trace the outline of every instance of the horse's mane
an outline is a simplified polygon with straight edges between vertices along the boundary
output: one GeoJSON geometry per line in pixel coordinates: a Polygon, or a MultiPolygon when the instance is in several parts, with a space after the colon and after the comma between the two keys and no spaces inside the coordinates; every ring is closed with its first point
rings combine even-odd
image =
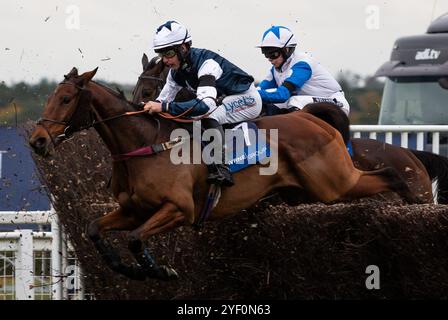
{"type": "Polygon", "coordinates": [[[341,108],[331,103],[323,102],[317,103],[311,103],[305,106],[302,110],[305,112],[309,113],[331,125],[334,128],[339,131],[343,139],[346,144],[350,141],[350,122],[348,117],[341,108]]]}
{"type": "Polygon", "coordinates": [[[101,87],[107,91],[120,100],[124,102],[132,107],[137,110],[141,110],[141,106],[127,99],[125,95],[123,90],[122,90],[118,87],[116,87],[116,91],[108,86],[104,84],[97,81],[91,81],[93,82],[101,87]]]}

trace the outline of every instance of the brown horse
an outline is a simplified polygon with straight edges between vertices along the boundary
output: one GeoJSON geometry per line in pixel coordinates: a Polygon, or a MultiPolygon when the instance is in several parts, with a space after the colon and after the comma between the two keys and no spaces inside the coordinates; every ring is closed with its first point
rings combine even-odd
{"type": "Polygon", "coordinates": [[[350,139],[350,131],[349,120],[345,113],[338,107],[332,104],[313,103],[306,106],[303,111],[310,113],[330,124],[340,132],[346,144],[351,142],[353,147],[353,160],[356,167],[363,170],[372,170],[387,166],[395,168],[412,189],[417,190],[421,193],[430,194],[429,188],[428,179],[437,182],[437,202],[440,204],[448,204],[448,158],[428,152],[409,149],[400,147],[370,139],[350,139]]]}
{"type": "MultiPolygon", "coordinates": [[[[417,193],[429,203],[433,198],[431,178],[439,178],[439,186],[448,185],[448,161],[444,161],[439,157],[413,151],[374,140],[368,139],[352,139],[353,161],[356,168],[368,171],[388,167],[394,168],[407,183],[409,187],[417,193]],[[430,178],[426,169],[432,173],[430,178]],[[438,165],[434,165],[435,161],[438,165]]],[[[169,69],[156,57],[149,62],[147,56],[142,57],[143,71],[133,91],[133,102],[138,103],[142,101],[154,100],[165,82],[169,69]],[[153,79],[158,79],[156,83],[153,79]]],[[[349,119],[341,109],[331,103],[313,103],[305,107],[302,111],[310,113],[331,125],[339,131],[347,144],[350,140],[349,119]]],[[[191,99],[191,94],[187,89],[182,89],[175,98],[184,100],[191,99]]],[[[438,194],[439,203],[447,203],[448,187],[445,192],[441,191],[438,194]]],[[[295,196],[287,197],[285,192],[282,199],[289,204],[297,204],[295,196]]]]}
{"type": "MultiPolygon", "coordinates": [[[[354,167],[340,133],[328,124],[308,113],[298,112],[287,115],[257,119],[257,126],[267,130],[273,152],[278,155],[277,172],[271,175],[259,175],[259,169],[265,165],[254,165],[234,174],[235,186],[223,189],[220,200],[209,217],[215,219],[226,217],[252,205],[261,198],[278,190],[294,191],[297,198],[309,201],[329,202],[354,199],[388,191],[396,192],[410,203],[426,202],[426,198],[412,192],[392,167],[369,172],[361,171],[354,167]],[[271,129],[277,129],[278,139],[271,139],[271,129]]],[[[205,165],[172,164],[169,151],[145,157],[135,157],[113,163],[112,189],[120,208],[93,221],[88,228],[88,234],[107,263],[112,269],[134,279],[143,279],[147,277],[162,279],[177,278],[177,273],[170,267],[157,265],[150,252],[143,244],[152,235],[170,230],[182,225],[192,225],[198,218],[209,188],[206,182],[207,169],[205,165]],[[116,251],[103,237],[103,233],[112,230],[129,230],[129,248],[140,265],[136,266],[125,266],[116,251]]],[[[69,135],[89,127],[95,128],[112,155],[118,156],[146,146],[154,146],[169,141],[171,132],[180,125],[160,117],[143,114],[124,115],[134,111],[136,106],[114,91],[91,80],[97,69],[80,75],[74,67],[47,100],[43,114],[30,138],[29,143],[38,154],[47,155],[50,144],[56,146],[69,135]]]]}

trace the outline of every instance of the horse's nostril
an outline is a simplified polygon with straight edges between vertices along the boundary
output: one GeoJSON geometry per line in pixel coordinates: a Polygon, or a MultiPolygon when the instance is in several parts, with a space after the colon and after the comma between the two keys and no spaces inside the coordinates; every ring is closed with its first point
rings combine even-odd
{"type": "Polygon", "coordinates": [[[35,144],[36,142],[36,147],[40,147],[39,148],[44,146],[46,145],[46,141],[47,141],[45,137],[40,137],[36,140],[35,144]]]}
{"type": "Polygon", "coordinates": [[[35,139],[31,141],[30,140],[30,145],[35,149],[40,149],[46,146],[47,139],[44,137],[40,137],[35,139]]]}

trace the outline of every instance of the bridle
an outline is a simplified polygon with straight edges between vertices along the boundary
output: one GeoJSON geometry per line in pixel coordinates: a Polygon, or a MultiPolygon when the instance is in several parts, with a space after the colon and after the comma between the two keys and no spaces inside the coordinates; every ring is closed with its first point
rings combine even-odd
{"type": "Polygon", "coordinates": [[[135,90],[140,86],[141,82],[141,80],[153,80],[157,81],[156,93],[155,96],[157,97],[160,93],[162,90],[165,81],[163,78],[154,76],[146,75],[143,74],[148,70],[145,70],[138,78],[137,84],[136,84],[134,89],[133,94],[135,94],[135,90]]]}
{"type": "MultiPolygon", "coordinates": [[[[59,124],[65,126],[64,133],[57,136],[56,138],[58,141],[62,141],[70,139],[76,131],[82,130],[84,128],[78,128],[69,133],[72,128],[72,123],[75,116],[78,112],[78,105],[81,99],[81,94],[85,89],[72,82],[63,81],[58,84],[60,85],[65,84],[69,84],[75,86],[79,91],[77,97],[76,106],[75,111],[71,114],[69,119],[66,121],[64,121],[41,117],[36,121],[36,125],[41,125],[45,130],[49,136],[54,146],[56,146],[55,140],[44,123],[47,122],[59,124]]],[[[91,115],[90,113],[90,117],[92,118],[91,115]]],[[[93,118],[92,123],[94,122],[93,118]]]]}
{"type": "MultiPolygon", "coordinates": [[[[75,86],[79,91],[77,97],[75,110],[67,121],[64,121],[47,118],[40,118],[36,121],[36,125],[41,125],[45,130],[49,136],[54,146],[56,146],[56,142],[44,123],[47,122],[59,124],[65,126],[64,133],[57,136],[56,138],[58,141],[62,141],[70,139],[74,133],[93,127],[99,124],[125,116],[137,115],[138,114],[147,113],[147,110],[133,111],[127,112],[106,118],[102,119],[100,115],[91,102],[91,92],[73,82],[63,81],[58,85],[67,84],[75,86]],[[81,122],[81,125],[77,126],[72,124],[77,120],[77,116],[83,108],[79,105],[83,97],[83,93],[87,94],[88,101],[84,102],[88,104],[89,114],[89,119],[85,123],[81,122]]],[[[160,125],[156,120],[159,129],[160,125]]],[[[127,101],[125,102],[129,103],[131,102],[127,101]]]]}

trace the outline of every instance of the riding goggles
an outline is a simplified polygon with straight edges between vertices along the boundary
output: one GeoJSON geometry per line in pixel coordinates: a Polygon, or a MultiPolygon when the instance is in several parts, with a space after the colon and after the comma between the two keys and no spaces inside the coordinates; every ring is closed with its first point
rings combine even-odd
{"type": "Polygon", "coordinates": [[[281,55],[281,51],[279,50],[276,51],[264,52],[263,51],[264,56],[268,59],[272,60],[276,59],[281,55]]]}
{"type": "Polygon", "coordinates": [[[164,57],[167,58],[172,58],[177,55],[177,53],[175,49],[171,49],[161,52],[158,53],[159,57],[164,58],[164,57]]]}

